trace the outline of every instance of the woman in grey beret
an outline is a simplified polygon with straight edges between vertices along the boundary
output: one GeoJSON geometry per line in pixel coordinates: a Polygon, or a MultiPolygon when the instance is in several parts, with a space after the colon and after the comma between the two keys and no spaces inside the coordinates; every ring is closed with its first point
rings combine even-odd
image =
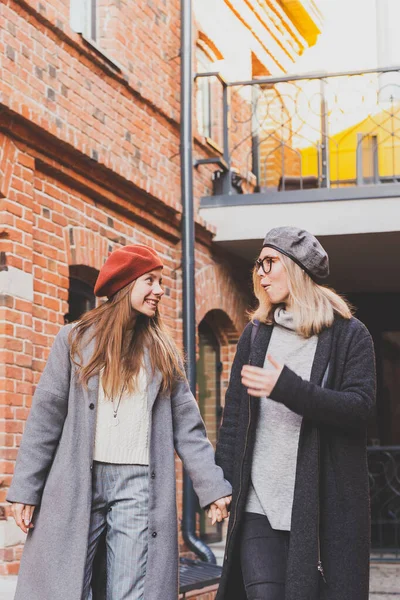
{"type": "Polygon", "coordinates": [[[375,366],[372,339],[365,326],[351,315],[350,306],[335,292],[319,283],[329,275],[328,256],[318,240],[308,232],[292,227],[279,227],[268,232],[253,271],[254,293],[259,303],[240,339],[232,369],[217,450],[217,461],[234,488],[223,573],[216,600],[368,600],[369,576],[369,495],[366,453],[366,426],[375,398],[375,366]]]}

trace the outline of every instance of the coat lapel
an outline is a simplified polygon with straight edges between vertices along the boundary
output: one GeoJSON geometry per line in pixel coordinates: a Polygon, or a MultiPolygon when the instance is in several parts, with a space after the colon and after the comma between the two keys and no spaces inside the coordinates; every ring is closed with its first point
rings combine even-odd
{"type": "Polygon", "coordinates": [[[314,359],[310,377],[310,382],[320,385],[324,376],[326,370],[328,366],[331,354],[332,341],[333,335],[333,327],[330,327],[323,330],[319,335],[314,359]]]}
{"type": "Polygon", "coordinates": [[[259,328],[253,343],[250,349],[250,360],[252,365],[259,367],[263,367],[264,365],[266,355],[272,332],[273,326],[260,323],[259,328]]]}
{"type": "MultiPolygon", "coordinates": [[[[98,374],[91,377],[88,382],[87,388],[84,386],[81,387],[84,400],[87,406],[84,414],[86,415],[87,431],[90,446],[90,460],[93,460],[94,445],[96,426],[96,421],[99,387],[99,383],[100,379],[98,374]],[[94,405],[95,409],[93,410],[90,409],[91,405],[94,405]]],[[[92,356],[95,349],[95,339],[93,339],[83,346],[82,353],[82,364],[87,364],[92,356]]]]}
{"type": "Polygon", "coordinates": [[[148,409],[150,413],[152,409],[160,388],[162,380],[162,375],[160,371],[156,369],[154,373],[152,372],[150,357],[147,349],[145,349],[144,356],[144,362],[147,378],[147,387],[148,409]]]}
{"type": "MultiPolygon", "coordinates": [[[[99,385],[99,375],[95,375],[88,380],[87,394],[87,399],[89,403],[93,403],[97,408],[99,385]]],[[[89,361],[93,354],[95,349],[95,339],[93,338],[89,343],[84,346],[82,353],[82,364],[86,365],[89,361]]]]}

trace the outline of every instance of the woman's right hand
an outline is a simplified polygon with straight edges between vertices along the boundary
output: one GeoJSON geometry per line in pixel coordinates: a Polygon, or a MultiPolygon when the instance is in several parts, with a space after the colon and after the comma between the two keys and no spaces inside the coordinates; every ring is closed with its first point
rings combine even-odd
{"type": "Polygon", "coordinates": [[[16,523],[21,529],[24,533],[28,533],[29,529],[31,529],[35,526],[32,523],[32,519],[35,508],[35,506],[26,504],[18,503],[12,503],[11,511],[16,523]]]}
{"type": "Polygon", "coordinates": [[[232,495],[225,497],[221,498],[213,502],[209,507],[208,516],[211,520],[213,526],[216,522],[220,522],[229,516],[230,505],[232,500],[232,495]]]}

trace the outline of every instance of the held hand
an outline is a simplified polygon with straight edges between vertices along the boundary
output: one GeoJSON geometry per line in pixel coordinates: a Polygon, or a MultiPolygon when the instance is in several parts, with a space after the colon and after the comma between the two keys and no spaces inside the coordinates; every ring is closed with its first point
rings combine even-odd
{"type": "Polygon", "coordinates": [[[32,517],[36,506],[18,503],[13,503],[11,509],[12,514],[17,524],[25,534],[26,533],[35,526],[32,523],[32,517]]]}
{"type": "Polygon", "coordinates": [[[232,496],[228,496],[219,499],[212,503],[209,508],[208,512],[208,516],[211,520],[213,526],[216,522],[220,522],[224,519],[228,517],[229,513],[229,508],[232,500],[232,496]]]}
{"type": "Polygon", "coordinates": [[[261,368],[248,365],[244,365],[241,372],[242,379],[241,380],[243,385],[248,388],[249,395],[256,397],[269,397],[277,382],[283,368],[283,365],[278,364],[271,355],[267,355],[268,360],[274,368],[272,370],[268,370],[261,368]]]}

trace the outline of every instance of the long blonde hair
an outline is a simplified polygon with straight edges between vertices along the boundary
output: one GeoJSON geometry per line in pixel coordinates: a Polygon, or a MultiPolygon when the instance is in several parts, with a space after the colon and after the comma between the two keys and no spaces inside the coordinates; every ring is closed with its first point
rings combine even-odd
{"type": "Polygon", "coordinates": [[[71,360],[78,366],[79,381],[86,387],[90,378],[102,372],[102,384],[107,398],[114,398],[123,390],[134,391],[139,372],[143,364],[145,349],[147,347],[153,374],[157,368],[162,374],[162,391],[171,390],[177,378],[184,378],[183,364],[177,348],[166,328],[157,309],[156,315],[152,318],[142,314],[138,314],[135,322],[130,298],[134,281],[116,293],[105,303],[84,314],[71,331],[69,336],[71,360]],[[82,348],[95,338],[95,350],[86,365],[82,364],[82,348]]]}
{"type": "MultiPolygon", "coordinates": [[[[279,252],[279,257],[288,275],[288,284],[291,307],[296,332],[306,338],[319,334],[324,328],[329,327],[333,324],[335,313],[346,319],[350,319],[352,315],[352,308],[348,302],[332,289],[318,284],[292,260],[279,252]]],[[[252,321],[256,319],[268,324],[273,323],[273,315],[277,305],[272,304],[261,285],[257,264],[253,270],[253,290],[258,302],[258,307],[253,311],[249,312],[249,316],[252,321]]]]}

